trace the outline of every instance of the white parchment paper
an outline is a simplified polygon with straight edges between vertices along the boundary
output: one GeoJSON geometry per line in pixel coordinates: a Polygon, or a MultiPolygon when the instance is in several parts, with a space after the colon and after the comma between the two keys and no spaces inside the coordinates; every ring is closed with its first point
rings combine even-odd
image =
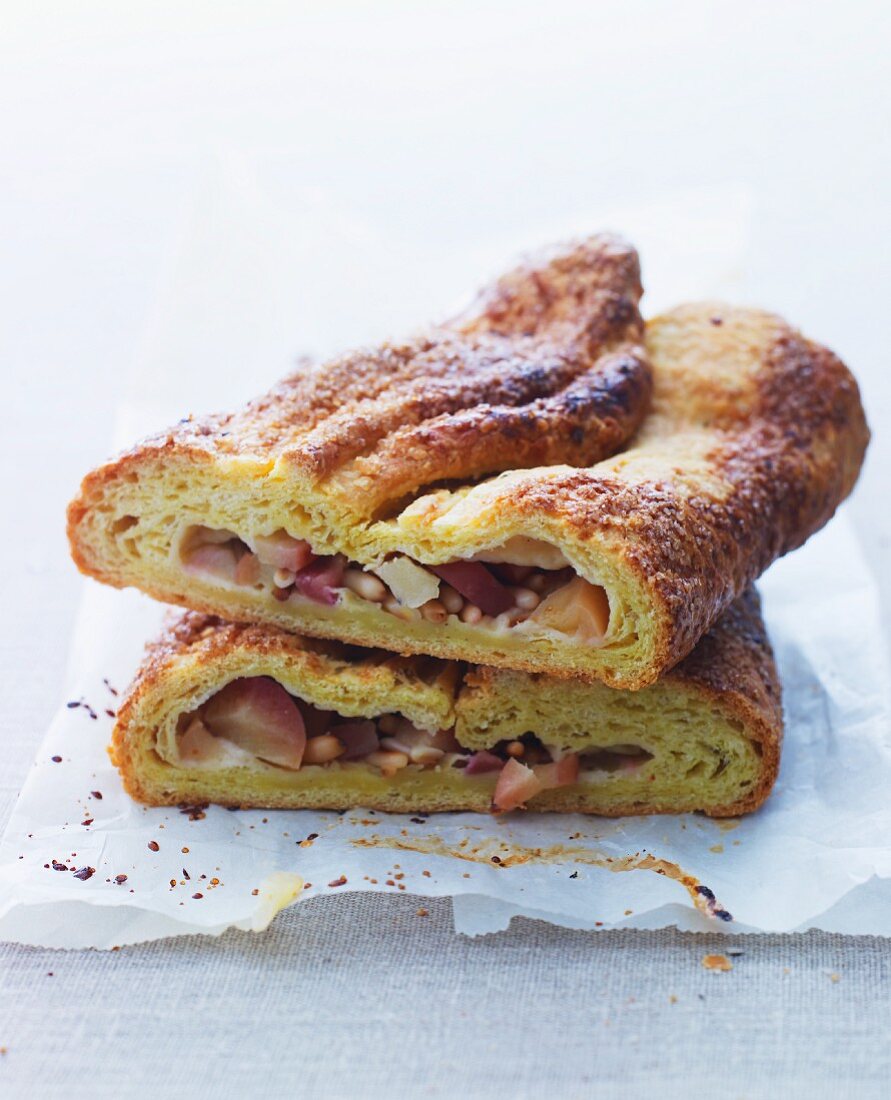
{"type": "Polygon", "coordinates": [[[761,585],[784,684],[787,732],[780,779],[764,810],[738,821],[716,822],[698,816],[604,819],[524,814],[495,819],[453,813],[420,819],[360,811],[346,813],[231,811],[210,807],[200,814],[142,808],[127,798],[105,752],[117,697],[140,657],[143,639],[159,625],[160,608],[133,592],[119,593],[89,584],[75,640],[69,701],[85,704],[61,709],[47,734],[0,847],[0,938],[57,947],[105,947],[193,931],[216,934],[231,926],[261,930],[283,905],[312,894],[369,890],[453,897],[456,928],[469,933],[495,931],[519,913],[574,927],[626,927],[788,931],[817,927],[841,932],[891,934],[891,738],[889,734],[888,667],[882,645],[875,590],[847,524],[841,518],[799,552],[774,566],[761,585]],[[647,870],[610,871],[589,861],[642,854],[669,861],[706,885],[735,920],[714,921],[696,909],[683,885],[647,870]],[[95,868],[89,878],[78,878],[72,869],[95,868]]]}
{"type": "MultiPolygon", "coordinates": [[[[365,812],[231,812],[212,807],[195,814],[140,808],[126,797],[105,752],[119,695],[136,668],[145,641],[159,626],[163,609],[137,594],[88,584],[74,639],[65,702],[47,733],[0,845],[0,939],[57,947],[106,947],[191,932],[218,934],[230,926],[261,931],[281,908],[311,895],[365,890],[453,897],[456,929],[469,934],[497,931],[520,913],[572,927],[718,928],[730,932],[821,929],[891,935],[891,721],[888,668],[876,590],[843,515],[798,552],[773,567],[762,581],[766,615],[783,679],[787,729],[780,780],[765,809],[738,822],[714,822],[694,815],[617,820],[523,814],[500,818],[446,814],[422,819],[365,812]],[[647,870],[609,870],[640,854],[666,861],[710,889],[733,921],[710,919],[679,882],[647,870]]],[[[224,407],[265,387],[285,371],[292,355],[376,337],[434,313],[463,284],[470,256],[483,278],[520,247],[605,225],[622,228],[641,246],[650,312],[682,297],[712,294],[739,297],[751,203],[738,188],[683,196],[608,214],[585,212],[517,238],[438,246],[436,276],[420,284],[407,276],[410,247],[311,193],[297,197],[287,215],[271,207],[255,178],[230,165],[203,187],[184,219],[124,400],[117,436],[121,445],[190,411],[224,407]]]]}

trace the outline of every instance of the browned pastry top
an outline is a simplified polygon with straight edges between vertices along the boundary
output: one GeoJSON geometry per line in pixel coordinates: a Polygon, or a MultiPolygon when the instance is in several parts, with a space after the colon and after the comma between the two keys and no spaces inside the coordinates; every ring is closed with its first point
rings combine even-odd
{"type": "Polygon", "coordinates": [[[465,315],[407,342],[353,352],[318,366],[307,364],[239,412],[185,421],[163,438],[167,446],[217,455],[235,454],[292,465],[313,482],[327,482],[327,490],[347,494],[360,483],[364,515],[429,483],[563,462],[584,467],[614,452],[629,439],[647,411],[652,378],[642,350],[643,324],[636,306],[642,291],[636,251],[618,238],[604,235],[535,258],[494,283],[465,315]]]}

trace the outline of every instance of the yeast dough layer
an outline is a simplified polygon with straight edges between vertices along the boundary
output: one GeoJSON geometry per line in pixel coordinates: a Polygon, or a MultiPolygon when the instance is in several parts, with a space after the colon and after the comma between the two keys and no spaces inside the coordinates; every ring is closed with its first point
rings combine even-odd
{"type": "Polygon", "coordinates": [[[476,312],[413,343],[346,357],[322,368],[306,368],[239,414],[188,421],[89,474],[68,513],[73,556],[82,571],[115,586],[135,585],[157,598],[207,613],[360,644],[641,689],[685,657],[728,605],[776,558],[797,547],[826,522],[854,485],[869,437],[856,383],[839,359],[770,313],[709,303],[682,306],[640,328],[637,261],[632,250],[611,238],[596,238],[512,273],[483,295],[476,312]],[[516,546],[556,556],[608,597],[608,626],[601,638],[527,621],[503,630],[451,616],[437,623],[416,614],[400,616],[344,590],[332,606],[296,596],[279,602],[270,591],[184,571],[182,544],[195,529],[232,532],[245,541],[280,531],[307,541],[318,555],[341,555],[370,569],[397,555],[430,566],[476,558],[509,561],[516,546]]]}
{"type": "Polygon", "coordinates": [[[217,768],[191,767],[177,759],[177,731],[226,684],[243,677],[271,677],[296,698],[349,719],[398,714],[425,730],[453,729],[459,743],[470,751],[486,750],[531,733],[551,749],[581,754],[582,769],[575,785],[544,791],[529,800],[527,808],[608,815],[701,811],[717,817],[753,811],[766,799],[778,771],[782,731],[779,683],[753,590],[732,605],[686,660],[658,683],[637,693],[536,674],[476,667],[459,676],[459,665],[426,658],[402,658],[294,636],[271,627],[231,625],[203,615],[185,614],[152,648],[118,713],[112,753],[131,795],[151,805],[214,803],[253,808],[364,808],[423,813],[448,810],[490,811],[496,779],[492,774],[465,775],[447,759],[438,767],[405,767],[388,777],[369,764],[339,762],[292,771],[259,761],[217,768]],[[646,761],[631,770],[608,770],[597,761],[618,759],[633,745],[646,761]]]}

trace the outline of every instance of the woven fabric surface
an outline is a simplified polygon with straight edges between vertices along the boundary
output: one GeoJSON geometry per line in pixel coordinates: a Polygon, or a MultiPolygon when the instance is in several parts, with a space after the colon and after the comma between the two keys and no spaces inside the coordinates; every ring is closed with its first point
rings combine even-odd
{"type": "MultiPolygon", "coordinates": [[[[156,337],[143,348],[148,375],[190,364],[176,416],[222,404],[216,372],[242,355],[253,391],[273,381],[262,341],[277,320],[298,354],[305,334],[289,310],[278,313],[263,300],[264,250],[283,228],[261,205],[262,237],[240,236],[183,168],[209,145],[268,143],[266,160],[281,167],[293,153],[295,176],[281,179],[289,215],[299,207],[297,182],[347,184],[419,244],[417,273],[448,251],[428,248],[427,234],[462,232],[466,250],[488,220],[500,235],[551,215],[554,200],[587,205],[599,196],[750,173],[760,188],[756,300],[779,308],[850,361],[865,386],[875,436],[863,480],[848,510],[880,575],[884,616],[891,621],[889,472],[891,392],[882,327],[888,222],[878,77],[889,68],[875,16],[838,8],[819,51],[812,38],[822,5],[762,5],[762,21],[726,8],[725,54],[713,50],[720,4],[683,19],[675,5],[651,5],[645,21],[630,5],[585,5],[599,21],[608,7],[636,24],[611,52],[601,32],[525,4],[542,22],[541,65],[510,63],[518,4],[489,40],[477,34],[485,5],[466,6],[468,55],[453,53],[453,8],[438,31],[410,44],[413,105],[407,117],[384,99],[394,129],[378,134],[364,110],[346,109],[345,69],[330,69],[333,53],[317,50],[310,97],[295,97],[285,78],[304,72],[293,51],[308,29],[276,48],[272,23],[250,42],[250,54],[222,53],[211,71],[198,58],[226,41],[224,4],[193,35],[139,30],[124,50],[109,37],[110,11],[68,5],[72,28],[22,3],[45,28],[95,56],[93,69],[47,47],[43,83],[25,68],[17,36],[0,80],[18,105],[1,119],[13,187],[0,206],[7,256],[0,328],[4,418],[0,441],[0,494],[5,522],[0,547],[0,828],[4,824],[63,690],[65,664],[81,583],[65,551],[64,509],[81,473],[107,455],[114,413],[167,251],[167,229],[185,196],[199,194],[210,257],[229,238],[245,282],[222,282],[219,299],[193,295],[214,264],[185,265],[166,302],[191,322],[185,345],[156,337]],[[443,85],[427,77],[440,55],[470,113],[446,117],[443,85]],[[243,337],[227,360],[212,338],[228,311],[244,315],[243,337]],[[468,69],[479,67],[512,79],[486,107],[468,69]],[[575,61],[547,50],[559,25],[580,44],[575,61]],[[741,67],[747,37],[761,37],[767,52],[741,67]],[[723,95],[689,82],[728,71],[723,95]],[[645,42],[645,23],[660,21],[672,32],[645,42]],[[281,107],[282,129],[254,128],[281,107]],[[420,172],[401,152],[409,145],[428,165],[420,172]],[[458,156],[465,129],[472,161],[458,156]]],[[[449,902],[350,895],[311,901],[281,915],[266,934],[180,939],[108,953],[59,953],[0,944],[0,1098],[371,1098],[819,1098],[891,1097],[891,940],[826,935],[726,937],[657,933],[578,933],[522,920],[500,935],[468,939],[453,934],[449,902]],[[704,970],[703,955],[741,949],[728,972],[704,970]]],[[[352,4],[348,70],[366,65],[368,99],[387,86],[388,68],[364,44],[373,29],[398,42],[398,22],[352,4]]]]}
{"type": "MultiPolygon", "coordinates": [[[[811,933],[803,936],[704,937],[668,932],[577,933],[521,920],[505,933],[472,941],[453,934],[449,903],[423,903],[430,916],[420,917],[412,897],[349,896],[312,901],[281,915],[265,936],[231,933],[218,940],[186,938],[108,953],[68,953],[0,946],[0,1093],[4,1098],[304,1096],[325,1097],[588,1097],[684,1096],[704,1089],[728,1098],[792,1097],[883,1098],[891,1094],[891,941],[811,933]],[[700,964],[704,954],[741,950],[730,972],[709,972],[700,964]]],[[[70,410],[63,402],[35,409],[23,378],[0,448],[0,475],[7,513],[16,515],[23,538],[0,540],[0,578],[4,611],[16,628],[0,633],[0,678],[5,702],[0,711],[0,825],[4,824],[62,690],[67,649],[81,584],[67,560],[60,518],[75,476],[105,445],[67,432],[70,410]]],[[[90,393],[89,421],[97,431],[110,412],[113,393],[90,393]]],[[[888,545],[887,512],[877,509],[875,524],[858,527],[874,545],[888,545]]],[[[886,611],[890,589],[886,575],[880,578],[886,611]]]]}
{"type": "Polygon", "coordinates": [[[818,934],[735,939],[731,972],[711,972],[700,964],[705,953],[727,951],[727,941],[718,936],[634,932],[574,933],[523,920],[505,934],[473,940],[453,935],[448,902],[428,904],[429,916],[418,916],[416,899],[349,896],[314,900],[282,916],[266,936],[231,932],[215,942],[189,938],[102,954],[0,949],[0,1090],[6,1095],[46,1097],[192,1096],[483,1097],[695,1095],[700,1090],[730,1098],[887,1096],[891,1072],[891,954],[883,941],[818,934]]]}

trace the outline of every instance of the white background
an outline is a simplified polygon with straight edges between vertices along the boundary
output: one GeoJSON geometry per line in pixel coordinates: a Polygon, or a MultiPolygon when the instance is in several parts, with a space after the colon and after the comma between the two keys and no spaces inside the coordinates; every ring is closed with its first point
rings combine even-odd
{"type": "MultiPolygon", "coordinates": [[[[80,583],[66,558],[62,511],[82,472],[109,452],[116,399],[134,367],[170,369],[153,319],[172,306],[161,288],[180,287],[179,308],[194,315],[194,371],[184,371],[183,390],[201,408],[195,380],[207,391],[206,407],[263,389],[299,351],[323,352],[411,325],[441,311],[517,249],[540,243],[543,229],[588,231],[593,213],[724,184],[751,204],[753,233],[741,296],[781,312],[848,360],[862,384],[876,440],[850,512],[883,586],[883,607],[891,611],[887,576],[889,443],[887,336],[891,8],[879,3],[404,3],[274,4],[8,3],[0,1],[0,341],[3,534],[0,594],[9,623],[0,640],[4,696],[0,817],[5,817],[58,695],[80,583]],[[321,200],[356,244],[354,263],[327,262],[321,240],[292,317],[262,299],[264,255],[283,240],[306,244],[314,230],[300,212],[321,200]],[[240,276],[209,297],[175,274],[186,228],[198,211],[202,231],[245,257],[240,276]],[[231,241],[219,180],[248,210],[257,235],[231,241]],[[305,304],[341,297],[348,307],[335,331],[305,304]],[[214,345],[214,314],[223,310],[242,335],[226,350],[214,345]]],[[[635,1013],[623,1010],[629,985],[611,987],[595,1028],[584,1011],[561,1024],[580,1060],[565,1086],[583,1096],[595,1056],[602,1088],[651,1082],[616,1052],[699,1029],[698,1056],[684,1066],[689,1083],[713,1084],[696,1067],[732,1066],[730,1095],[766,1095],[781,1081],[792,1096],[804,1084],[791,1070],[794,1043],[810,1047],[819,1074],[808,1095],[857,1083],[862,1097],[883,1080],[876,1059],[887,1046],[889,948],[814,936],[753,949],[749,972],[723,1006],[725,1030],[707,1027],[695,1001],[681,1029],[663,1016],[673,976],[692,973],[703,950],[697,941],[655,935],[608,940],[614,963],[646,976],[635,1013]],[[772,996],[777,1026],[747,1045],[772,996]],[[786,993],[777,992],[777,951],[792,971],[786,993]],[[824,971],[845,965],[843,982],[830,982],[824,971]]],[[[81,984],[98,966],[90,958],[14,951],[10,962],[1,1075],[22,1091],[54,1047],[38,1024],[50,1013],[59,1046],[83,1011],[81,984]]],[[[555,987],[573,988],[566,966],[607,951],[570,933],[514,933],[475,956],[480,1019],[437,1014],[467,977],[468,953],[445,947],[448,919],[410,933],[450,958],[451,972],[423,971],[426,1011],[440,1037],[459,1045],[485,1026],[486,991],[498,990],[525,950],[547,951],[555,987]]],[[[274,948],[213,949],[213,966],[225,969],[233,1003],[265,974],[298,965],[291,939],[279,937],[274,948]]],[[[539,1034],[545,1058],[516,1047],[509,1093],[524,1094],[562,1070],[545,1057],[554,1019],[540,1020],[531,1000],[514,1015],[515,1027],[539,1034]]],[[[209,964],[208,948],[120,956],[138,980],[169,965],[174,985],[209,964]]],[[[318,1095],[348,1093],[346,1069],[326,1075],[297,1030],[289,1048],[318,1095]]],[[[495,1086],[481,1069],[461,1077],[460,1066],[437,1093],[472,1095],[495,1086]]],[[[424,1051],[416,1042],[399,1078],[405,1090],[422,1082],[424,1051]]],[[[182,1026],[173,1006],[138,1023],[166,1036],[182,1026]]],[[[154,1063],[138,1060],[126,1086],[137,1093],[154,1063]]],[[[342,911],[318,911],[335,944],[342,911]]],[[[375,913],[388,928],[403,917],[396,901],[375,913]]],[[[256,1020],[245,1058],[260,1057],[263,1031],[256,1020]]],[[[117,969],[122,1007],[133,997],[126,971],[117,969]]],[[[418,997],[419,971],[406,970],[407,998],[418,997]]],[[[190,1083],[193,1093],[212,1080],[225,1092],[225,1072],[190,1083]]],[[[742,981],[743,964],[711,983],[742,981]]],[[[339,975],[347,1002],[355,971],[339,975]]],[[[169,1067],[165,1087],[187,1080],[169,1067]]],[[[102,1075],[83,1083],[102,1095],[102,1075]]],[[[284,1054],[278,1069],[298,1072],[284,1054]]]]}

